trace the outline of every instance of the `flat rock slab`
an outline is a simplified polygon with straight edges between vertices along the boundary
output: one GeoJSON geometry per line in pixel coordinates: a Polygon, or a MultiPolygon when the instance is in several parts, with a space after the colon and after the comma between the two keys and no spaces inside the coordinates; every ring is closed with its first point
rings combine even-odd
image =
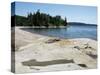
{"type": "Polygon", "coordinates": [[[16,47],[18,47],[16,51],[15,52],[15,63],[16,73],[34,72],[53,71],[68,70],[75,70],[88,69],[92,69],[97,68],[97,41],[85,38],[68,39],[58,39],[55,37],[50,37],[44,36],[37,34],[30,33],[19,29],[20,28],[16,28],[16,36],[19,36],[17,37],[16,38],[16,47]],[[25,44],[22,43],[26,42],[25,43],[25,44]],[[88,46],[86,45],[87,43],[88,45],[88,46]]]}

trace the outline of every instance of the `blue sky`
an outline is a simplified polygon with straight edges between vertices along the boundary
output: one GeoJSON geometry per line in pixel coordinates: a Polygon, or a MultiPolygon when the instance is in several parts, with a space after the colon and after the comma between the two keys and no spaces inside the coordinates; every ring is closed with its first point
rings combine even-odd
{"type": "Polygon", "coordinates": [[[60,15],[62,18],[67,17],[68,22],[80,22],[92,24],[97,24],[97,7],[93,6],[85,6],[73,5],[69,5],[65,4],[67,5],[57,4],[50,4],[38,3],[34,3],[20,2],[16,2],[15,5],[16,5],[15,8],[15,13],[16,15],[27,16],[28,13],[30,12],[34,13],[35,12],[39,9],[40,9],[40,12],[46,13],[52,15],[53,16],[60,15]]]}

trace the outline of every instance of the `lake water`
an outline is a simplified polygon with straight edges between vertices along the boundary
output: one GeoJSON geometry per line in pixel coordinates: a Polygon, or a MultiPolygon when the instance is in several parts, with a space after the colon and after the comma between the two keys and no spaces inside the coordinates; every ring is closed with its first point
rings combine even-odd
{"type": "Polygon", "coordinates": [[[73,25],[69,26],[65,28],[35,28],[37,29],[33,28],[24,28],[22,29],[30,32],[39,34],[48,36],[52,36],[62,38],[69,38],[67,39],[72,38],[90,38],[96,40],[97,40],[97,26],[93,25],[92,26],[88,25],[80,25],[82,26],[78,25],[73,25]]]}

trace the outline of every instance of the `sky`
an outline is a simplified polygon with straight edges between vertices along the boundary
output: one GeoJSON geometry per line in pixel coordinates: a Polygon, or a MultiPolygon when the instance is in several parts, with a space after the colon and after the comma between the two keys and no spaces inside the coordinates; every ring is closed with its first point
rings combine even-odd
{"type": "MultiPolygon", "coordinates": [[[[52,16],[54,16],[59,15],[63,18],[67,17],[67,21],[70,22],[79,22],[91,24],[97,24],[97,7],[93,6],[86,6],[74,5],[70,5],[64,4],[66,5],[60,4],[52,4],[38,3],[23,2],[15,2],[15,13],[12,14],[14,14],[23,16],[27,16],[27,14],[31,12],[32,13],[36,12],[39,8],[40,12],[50,14],[52,16]]],[[[14,7],[12,6],[13,9],[11,10],[14,11],[14,7]]]]}

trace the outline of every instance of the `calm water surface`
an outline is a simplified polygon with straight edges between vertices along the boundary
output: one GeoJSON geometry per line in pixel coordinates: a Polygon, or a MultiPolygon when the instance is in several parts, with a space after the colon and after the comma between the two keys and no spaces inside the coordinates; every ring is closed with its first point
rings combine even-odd
{"type": "Polygon", "coordinates": [[[96,40],[97,40],[97,26],[93,26],[87,25],[88,26],[83,25],[79,26],[81,25],[73,25],[69,26],[65,28],[35,28],[37,29],[33,28],[22,28],[22,29],[33,33],[37,33],[42,35],[51,36],[62,38],[69,38],[67,39],[72,38],[90,38],[96,40]]]}

